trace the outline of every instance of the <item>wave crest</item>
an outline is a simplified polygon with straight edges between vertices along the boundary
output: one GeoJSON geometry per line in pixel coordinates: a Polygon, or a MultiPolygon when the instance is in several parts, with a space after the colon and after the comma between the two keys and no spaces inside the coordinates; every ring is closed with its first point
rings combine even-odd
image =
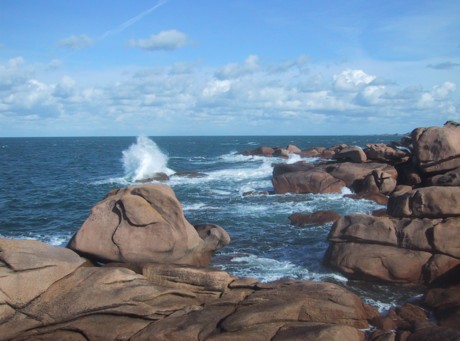
{"type": "Polygon", "coordinates": [[[152,177],[157,173],[165,173],[169,176],[175,172],[167,167],[168,160],[168,156],[162,152],[155,142],[148,138],[143,136],[138,136],[135,144],[132,145],[127,149],[122,152],[122,159],[125,177],[134,181],[145,179],[152,177]]]}

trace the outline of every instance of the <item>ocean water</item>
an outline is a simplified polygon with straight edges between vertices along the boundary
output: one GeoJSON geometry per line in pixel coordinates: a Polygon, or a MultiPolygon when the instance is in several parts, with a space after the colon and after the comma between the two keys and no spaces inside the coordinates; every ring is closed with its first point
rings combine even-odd
{"type": "MultiPolygon", "coordinates": [[[[244,196],[244,192],[259,192],[272,190],[271,176],[273,163],[300,161],[299,155],[286,160],[273,158],[242,156],[238,152],[263,146],[285,146],[293,144],[303,148],[333,145],[343,143],[365,147],[366,143],[389,142],[400,138],[396,136],[237,136],[230,137],[121,137],[29,138],[0,138],[0,236],[8,238],[37,239],[56,246],[64,246],[88,216],[92,206],[103,198],[110,190],[130,185],[157,172],[165,172],[172,177],[167,183],[172,187],[182,205],[186,217],[191,224],[214,223],[226,228],[233,242],[216,253],[212,265],[237,276],[254,277],[261,281],[270,281],[283,278],[330,281],[341,284],[356,292],[367,302],[383,310],[408,299],[413,299],[418,289],[395,287],[349,280],[323,265],[323,257],[328,246],[327,237],[331,224],[320,225],[309,228],[297,228],[289,224],[288,216],[295,212],[309,213],[330,208],[340,214],[367,213],[382,207],[370,201],[345,198],[344,194],[351,192],[345,187],[342,194],[315,195],[311,194],[260,195],[244,196]],[[177,172],[203,172],[207,177],[172,176],[177,172]]],[[[312,163],[316,159],[304,159],[312,163]]]]}

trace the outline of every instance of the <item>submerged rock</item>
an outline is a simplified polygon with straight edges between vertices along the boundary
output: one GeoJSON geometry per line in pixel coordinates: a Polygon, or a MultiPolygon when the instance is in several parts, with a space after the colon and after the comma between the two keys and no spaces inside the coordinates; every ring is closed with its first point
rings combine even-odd
{"type": "Polygon", "coordinates": [[[324,211],[319,211],[309,214],[295,213],[288,217],[292,225],[296,226],[301,227],[309,225],[315,225],[328,223],[337,221],[341,216],[334,211],[330,210],[322,210],[324,211]]]}

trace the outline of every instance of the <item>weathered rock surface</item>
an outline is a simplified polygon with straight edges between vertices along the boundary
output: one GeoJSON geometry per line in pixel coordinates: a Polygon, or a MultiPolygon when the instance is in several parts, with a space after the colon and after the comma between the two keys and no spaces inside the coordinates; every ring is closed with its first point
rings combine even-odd
{"type": "Polygon", "coordinates": [[[341,149],[341,150],[334,154],[333,159],[341,161],[349,161],[355,163],[362,163],[367,161],[367,157],[362,148],[355,146],[352,146],[341,149]]]}
{"type": "Polygon", "coordinates": [[[428,290],[424,297],[424,303],[431,309],[433,309],[440,326],[455,329],[460,332],[460,283],[446,288],[441,287],[428,290]]]}
{"type": "Polygon", "coordinates": [[[273,165],[273,177],[276,177],[283,174],[288,173],[304,171],[308,171],[315,168],[315,165],[308,163],[304,161],[300,161],[295,163],[290,164],[286,164],[282,163],[273,165]]]}
{"type": "Polygon", "coordinates": [[[141,186],[133,186],[111,192],[105,199],[94,206],[90,215],[70,241],[68,247],[81,254],[98,261],[129,262],[154,262],[197,265],[207,265],[213,252],[229,242],[230,238],[222,228],[216,229],[200,236],[196,230],[184,217],[181,206],[170,187],[159,184],[149,184],[141,186]]]}
{"type": "Polygon", "coordinates": [[[415,159],[419,168],[423,171],[427,173],[439,172],[451,170],[460,167],[460,126],[448,123],[442,127],[416,128],[411,134],[413,142],[414,152],[415,159]]]}
{"type": "Polygon", "coordinates": [[[284,173],[273,178],[272,180],[274,188],[276,194],[294,193],[303,194],[312,193],[316,194],[321,193],[340,193],[345,184],[344,182],[332,176],[325,171],[319,168],[314,168],[314,169],[306,171],[284,173]]]}
{"type": "Polygon", "coordinates": [[[373,144],[366,144],[364,151],[366,155],[369,160],[373,160],[379,162],[387,163],[392,165],[404,163],[408,161],[410,157],[410,152],[406,149],[398,149],[391,145],[380,143],[375,143],[373,144]]]}
{"type": "Polygon", "coordinates": [[[252,150],[248,150],[238,153],[246,156],[256,156],[271,157],[275,157],[288,158],[290,154],[298,154],[302,153],[301,149],[294,145],[289,145],[285,148],[273,147],[262,146],[252,150]]]}
{"type": "Polygon", "coordinates": [[[298,163],[291,165],[275,165],[273,173],[272,183],[277,194],[292,193],[304,194],[305,193],[340,193],[343,187],[348,187],[358,192],[366,192],[381,193],[385,195],[390,193],[395,189],[397,173],[395,168],[389,165],[378,163],[360,163],[344,162],[342,163],[313,165],[304,163],[298,163]]]}
{"type": "Polygon", "coordinates": [[[460,186],[460,168],[458,168],[451,171],[447,172],[443,174],[437,175],[429,179],[429,184],[432,186],[460,186]]]}
{"type": "Polygon", "coordinates": [[[443,218],[460,216],[460,187],[431,186],[416,189],[412,191],[402,193],[398,192],[393,194],[390,198],[388,204],[388,214],[396,217],[433,218],[443,218]]]}
{"type": "Polygon", "coordinates": [[[263,340],[280,340],[300,338],[307,340],[364,340],[364,335],[359,329],[368,327],[368,313],[358,296],[333,283],[282,280],[271,283],[260,283],[252,279],[238,279],[222,271],[210,269],[168,264],[155,264],[95,267],[69,249],[54,247],[38,242],[0,239],[0,281],[2,289],[0,299],[0,340],[263,340]],[[141,275],[126,267],[138,268],[141,275]]]}
{"type": "Polygon", "coordinates": [[[432,254],[422,251],[416,251],[390,246],[371,244],[349,242],[347,243],[332,243],[329,247],[326,260],[331,267],[354,279],[395,283],[418,283],[422,281],[422,274],[423,268],[430,258],[432,254]]]}
{"type": "Polygon", "coordinates": [[[373,172],[377,172],[378,178],[376,186],[378,188],[384,186],[386,181],[390,181],[393,182],[397,177],[397,170],[392,166],[387,164],[372,162],[359,164],[355,163],[345,162],[324,166],[326,171],[334,177],[345,182],[346,186],[357,191],[361,191],[360,186],[365,179],[370,175],[373,175],[373,172]]]}
{"type": "Polygon", "coordinates": [[[263,146],[265,147],[261,147],[251,150],[244,151],[240,153],[241,155],[250,156],[264,156],[269,157],[273,156],[274,150],[275,152],[274,148],[263,146]]]}
{"type": "Polygon", "coordinates": [[[460,218],[438,219],[400,219],[387,216],[380,217],[368,215],[348,215],[340,218],[333,226],[328,238],[331,243],[327,253],[326,262],[331,266],[349,276],[355,278],[398,283],[416,283],[423,282],[430,283],[447,276],[460,262],[459,246],[460,242],[460,218]]]}

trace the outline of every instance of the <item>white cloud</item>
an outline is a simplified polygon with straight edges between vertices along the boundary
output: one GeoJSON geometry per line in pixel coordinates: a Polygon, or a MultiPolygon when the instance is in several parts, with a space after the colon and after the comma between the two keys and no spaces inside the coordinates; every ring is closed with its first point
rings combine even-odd
{"type": "Polygon", "coordinates": [[[151,51],[158,51],[162,50],[169,51],[175,50],[184,46],[190,43],[187,35],[179,31],[175,30],[169,30],[167,31],[163,31],[146,39],[135,39],[130,41],[129,45],[133,47],[137,47],[143,49],[151,51]]]}
{"type": "Polygon", "coordinates": [[[333,76],[334,84],[335,88],[339,90],[349,91],[353,91],[358,89],[363,85],[369,84],[377,78],[371,75],[366,74],[363,70],[358,70],[348,69],[343,71],[339,74],[333,76]]]}
{"type": "Polygon", "coordinates": [[[228,92],[231,88],[231,82],[228,80],[211,80],[203,90],[203,96],[207,97],[211,97],[228,92]]]}
{"type": "Polygon", "coordinates": [[[62,39],[58,42],[58,46],[70,49],[75,51],[77,50],[81,50],[88,47],[92,46],[94,42],[91,38],[86,35],[73,35],[62,39]]]}
{"type": "Polygon", "coordinates": [[[258,133],[301,134],[316,129],[320,131],[353,124],[354,129],[371,133],[386,126],[393,126],[404,131],[415,127],[413,122],[419,122],[418,126],[426,126],[431,123],[440,124],[449,119],[456,119],[459,115],[459,103],[455,82],[445,81],[427,88],[418,84],[405,87],[389,82],[383,84],[376,82],[377,76],[373,76],[361,69],[350,68],[329,70],[310,64],[308,72],[299,67],[277,68],[289,63],[265,64],[258,57],[252,55],[238,63],[233,63],[231,72],[227,73],[228,78],[218,78],[216,74],[223,75],[222,70],[228,70],[228,65],[218,68],[205,68],[198,64],[191,64],[126,71],[121,79],[120,72],[98,85],[88,82],[78,74],[64,74],[55,79],[43,77],[44,72],[53,73],[43,66],[40,70],[18,57],[0,64],[0,115],[3,119],[0,134],[9,133],[13,126],[37,132],[37,126],[46,125],[50,131],[39,131],[35,134],[52,134],[59,127],[65,127],[67,134],[97,134],[102,129],[108,129],[108,135],[127,134],[136,134],[139,129],[149,129],[150,134],[248,134],[257,127],[258,133]],[[378,126],[364,126],[376,121],[380,122],[378,126]]]}
{"type": "MultiPolygon", "coordinates": [[[[417,106],[420,108],[431,108],[435,107],[438,103],[445,108],[444,100],[448,98],[456,89],[456,85],[452,82],[445,82],[440,85],[435,85],[430,92],[423,92],[420,96],[419,101],[418,99],[417,106]]],[[[454,110],[452,105],[448,105],[451,114],[454,110]]]]}
{"type": "Polygon", "coordinates": [[[233,79],[246,76],[253,73],[258,71],[260,66],[259,65],[259,60],[258,56],[254,55],[249,55],[246,59],[243,64],[235,63],[230,63],[219,69],[215,72],[215,76],[220,79],[233,79]]]}
{"type": "Polygon", "coordinates": [[[382,96],[386,93],[386,87],[382,85],[369,85],[364,88],[357,94],[355,98],[357,103],[361,105],[370,106],[379,104],[382,100],[382,96]]]}
{"type": "Polygon", "coordinates": [[[434,86],[432,92],[435,98],[442,99],[448,97],[451,93],[455,91],[456,87],[456,85],[452,82],[444,82],[443,84],[434,86]]]}

